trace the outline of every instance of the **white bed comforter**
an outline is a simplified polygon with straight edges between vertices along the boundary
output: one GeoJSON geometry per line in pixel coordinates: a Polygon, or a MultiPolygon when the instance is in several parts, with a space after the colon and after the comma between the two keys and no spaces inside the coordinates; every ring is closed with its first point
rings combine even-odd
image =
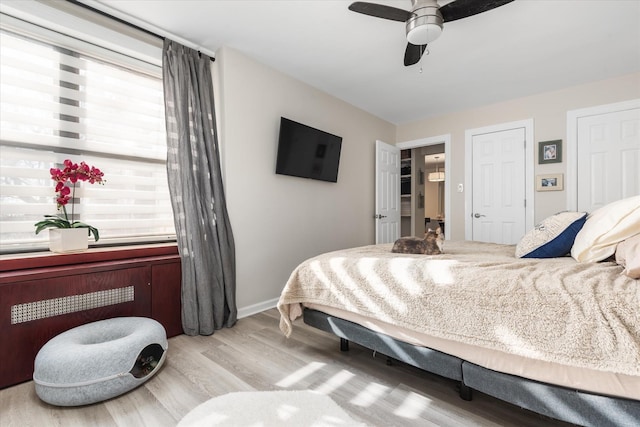
{"type": "Polygon", "coordinates": [[[292,331],[292,321],[302,313],[300,304],[306,302],[338,308],[437,337],[548,362],[634,376],[640,376],[640,282],[621,274],[623,268],[614,263],[585,264],[576,262],[570,257],[539,260],[514,258],[514,246],[469,242],[447,242],[445,254],[433,256],[392,254],[390,245],[374,245],[332,252],[305,261],[295,269],[283,290],[278,306],[281,313],[281,329],[288,337],[292,331]]]}

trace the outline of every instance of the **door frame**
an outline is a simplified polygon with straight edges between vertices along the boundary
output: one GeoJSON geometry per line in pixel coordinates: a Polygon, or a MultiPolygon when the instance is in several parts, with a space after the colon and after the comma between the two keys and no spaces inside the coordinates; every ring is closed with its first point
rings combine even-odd
{"type": "Polygon", "coordinates": [[[473,193],[472,178],[473,156],[472,143],[474,135],[505,131],[520,128],[525,128],[525,198],[526,202],[525,209],[525,230],[531,230],[534,226],[535,205],[534,180],[534,122],[532,118],[523,120],[510,122],[465,130],[465,185],[466,189],[465,194],[465,240],[473,240],[473,223],[472,219],[473,207],[473,193]]]}
{"type": "MultiPolygon", "coordinates": [[[[448,218],[450,222],[451,214],[451,190],[451,134],[445,134],[441,135],[396,143],[396,147],[402,150],[407,149],[420,148],[433,145],[444,144],[445,162],[445,179],[444,183],[445,201],[444,212],[445,222],[448,218]]],[[[449,240],[451,231],[451,226],[445,226],[445,239],[449,240]]],[[[414,226],[415,222],[413,219],[414,212],[412,210],[412,234],[414,234],[414,226]]]]}
{"type": "Polygon", "coordinates": [[[567,178],[565,181],[565,187],[567,199],[566,205],[568,210],[573,211],[577,211],[578,197],[578,184],[577,180],[578,172],[577,166],[578,144],[578,122],[580,118],[611,113],[640,108],[640,99],[635,99],[626,101],[573,110],[567,111],[567,142],[565,151],[567,162],[567,178]]]}

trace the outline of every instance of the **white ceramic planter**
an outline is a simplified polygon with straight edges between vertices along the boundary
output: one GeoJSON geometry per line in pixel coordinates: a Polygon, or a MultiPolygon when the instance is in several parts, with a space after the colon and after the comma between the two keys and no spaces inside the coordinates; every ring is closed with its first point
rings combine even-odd
{"type": "Polygon", "coordinates": [[[59,229],[51,228],[49,231],[49,249],[53,252],[61,253],[78,252],[87,250],[88,246],[88,228],[79,228],[59,229]]]}

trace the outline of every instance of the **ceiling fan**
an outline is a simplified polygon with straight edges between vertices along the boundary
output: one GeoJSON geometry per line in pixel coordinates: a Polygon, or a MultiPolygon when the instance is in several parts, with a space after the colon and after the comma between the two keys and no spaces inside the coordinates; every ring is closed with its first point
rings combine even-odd
{"type": "Polygon", "coordinates": [[[449,22],[475,15],[504,5],[514,0],[456,0],[440,7],[436,0],[411,0],[412,4],[411,11],[374,3],[362,2],[354,2],[349,6],[349,10],[371,16],[405,23],[408,42],[404,58],[404,65],[409,66],[417,63],[425,52],[427,44],[438,38],[442,32],[444,22],[449,22]]]}

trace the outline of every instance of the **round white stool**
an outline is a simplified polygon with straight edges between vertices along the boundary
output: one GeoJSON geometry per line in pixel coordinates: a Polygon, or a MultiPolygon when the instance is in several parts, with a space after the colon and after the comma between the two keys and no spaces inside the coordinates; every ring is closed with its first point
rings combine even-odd
{"type": "Polygon", "coordinates": [[[153,376],[164,362],[168,345],[165,330],[161,324],[152,319],[140,317],[120,317],[94,322],[71,329],[53,338],[42,347],[36,356],[33,377],[36,393],[44,402],[61,406],[73,406],[89,404],[105,400],[122,394],[142,384],[153,376]]]}

